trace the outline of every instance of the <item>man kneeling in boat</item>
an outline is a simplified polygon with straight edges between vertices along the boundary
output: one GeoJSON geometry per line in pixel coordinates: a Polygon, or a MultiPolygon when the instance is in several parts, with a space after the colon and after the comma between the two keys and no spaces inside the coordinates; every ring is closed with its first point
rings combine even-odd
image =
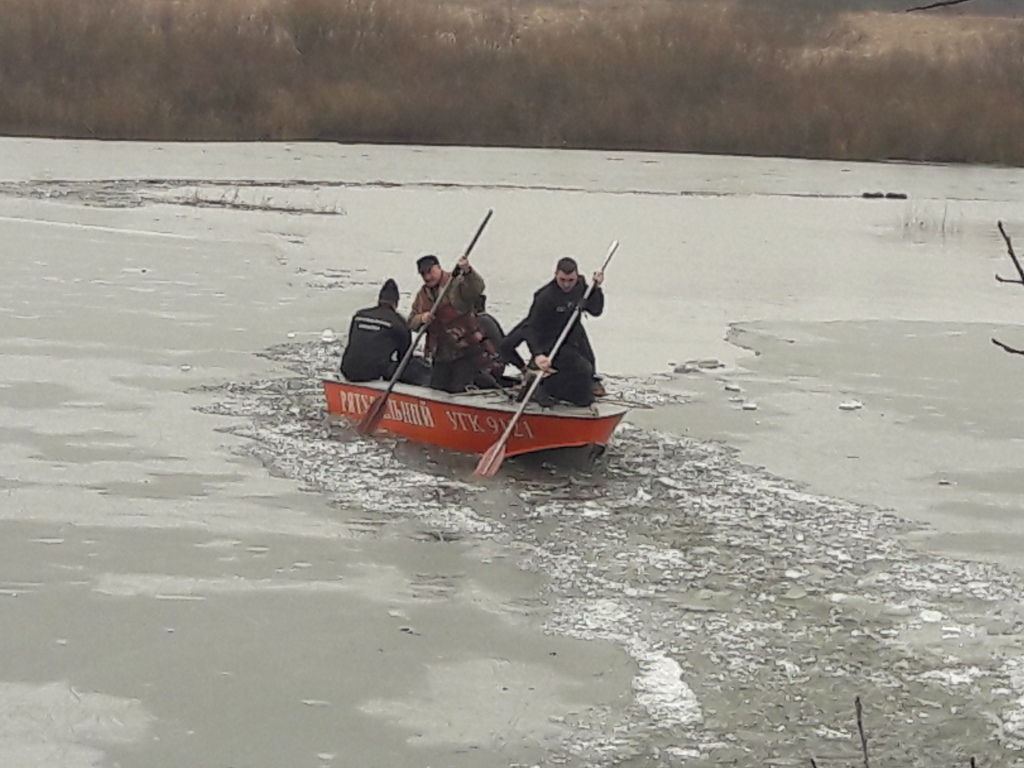
{"type": "Polygon", "coordinates": [[[548,375],[538,389],[538,402],[543,403],[546,396],[586,407],[595,400],[595,380],[594,355],[582,324],[582,312],[597,317],[602,314],[604,307],[604,295],[601,286],[604,275],[599,271],[593,275],[594,288],[553,360],[549,355],[556,342],[587,290],[585,279],[579,273],[575,259],[565,257],[557,262],[554,279],[535,292],[529,313],[525,323],[525,335],[537,368],[548,375]]]}
{"type": "MultiPolygon", "coordinates": [[[[411,333],[407,322],[397,311],[399,300],[399,290],[394,280],[389,278],[380,289],[377,306],[359,310],[352,318],[348,335],[347,345],[342,356],[340,367],[341,373],[348,381],[361,382],[383,379],[389,380],[393,377],[399,363],[411,345],[411,333]]],[[[399,378],[403,383],[425,385],[429,378],[429,368],[421,358],[412,357],[399,378]]]]}
{"type": "Polygon", "coordinates": [[[483,279],[470,265],[466,257],[461,257],[453,273],[443,271],[436,256],[427,254],[417,260],[417,269],[424,283],[414,299],[409,324],[414,331],[426,325],[426,358],[432,362],[429,387],[453,393],[464,391],[470,385],[476,383],[478,387],[482,377],[489,386],[498,386],[492,374],[497,362],[497,351],[484,334],[473,308],[486,288],[483,279]],[[431,310],[438,296],[444,290],[444,296],[433,316],[431,310]]]}

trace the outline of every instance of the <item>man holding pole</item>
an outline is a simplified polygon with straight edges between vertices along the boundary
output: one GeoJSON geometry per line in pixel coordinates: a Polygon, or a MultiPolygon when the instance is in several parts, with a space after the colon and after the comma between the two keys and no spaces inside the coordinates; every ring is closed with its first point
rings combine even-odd
{"type": "MultiPolygon", "coordinates": [[[[595,310],[598,315],[603,309],[603,293],[592,309],[589,304],[593,293],[599,292],[604,273],[619,245],[618,241],[613,241],[601,269],[595,273],[590,287],[584,287],[581,295],[573,301],[571,311],[561,319],[561,328],[549,348],[543,344],[552,321],[545,310],[549,310],[555,317],[566,314],[557,310],[564,298],[549,290],[550,284],[536,292],[527,323],[536,318],[543,330],[535,332],[536,349],[544,349],[544,354],[536,354],[535,361],[542,371],[553,372],[552,361],[568,359],[571,365],[581,359],[588,364],[575,371],[567,370],[551,375],[552,379],[565,375],[559,388],[564,386],[567,394],[578,396],[579,404],[593,405],[594,397],[587,372],[593,373],[593,365],[588,362],[584,353],[579,351],[567,358],[562,358],[561,353],[571,332],[578,328],[578,322],[583,311],[595,310]]],[[[498,471],[505,457],[507,443],[530,401],[539,388],[542,379],[538,376],[532,379],[521,398],[520,403],[499,439],[484,452],[474,471],[475,476],[491,477],[498,471]]],[[[563,259],[557,263],[554,284],[562,294],[574,294],[581,281],[575,260],[563,259]]]]}
{"type": "MultiPolygon", "coordinates": [[[[441,303],[446,299],[449,287],[455,287],[453,276],[449,276],[447,282],[442,283],[443,273],[438,276],[433,272],[435,266],[440,273],[439,262],[435,256],[425,256],[418,260],[419,271],[424,280],[424,286],[415,298],[421,302],[414,305],[412,321],[417,332],[384,391],[367,409],[357,426],[357,431],[361,434],[368,435],[373,434],[380,424],[385,414],[388,401],[398,379],[404,372],[420,339],[432,325],[441,303]],[[425,290],[428,295],[434,294],[433,303],[424,305],[420,296],[425,290]],[[431,272],[429,279],[426,272],[431,272]]],[[[458,264],[468,268],[468,258],[492,216],[494,209],[489,209],[474,235],[458,264]]],[[[467,302],[466,297],[462,296],[459,301],[472,306],[472,302],[467,302]]],[[[483,291],[481,278],[479,292],[483,291]]]]}
{"type": "Polygon", "coordinates": [[[526,324],[527,343],[534,356],[534,364],[547,375],[539,387],[551,397],[585,407],[595,402],[593,353],[580,320],[583,311],[595,317],[602,314],[604,307],[604,295],[600,286],[603,281],[603,271],[596,272],[593,277],[593,286],[589,291],[585,279],[579,273],[576,261],[568,256],[557,261],[554,279],[535,293],[526,324]],[[568,322],[572,323],[553,359],[550,355],[557,340],[568,322]]]}
{"type": "Polygon", "coordinates": [[[426,357],[432,361],[430,387],[452,393],[463,391],[472,383],[479,373],[491,369],[497,357],[497,351],[486,339],[475,313],[474,308],[485,289],[484,280],[470,265],[466,256],[461,257],[452,273],[443,270],[436,255],[429,254],[418,258],[416,265],[424,284],[414,298],[409,323],[414,332],[426,325],[426,357]],[[437,299],[443,292],[443,297],[438,304],[437,299]]]}

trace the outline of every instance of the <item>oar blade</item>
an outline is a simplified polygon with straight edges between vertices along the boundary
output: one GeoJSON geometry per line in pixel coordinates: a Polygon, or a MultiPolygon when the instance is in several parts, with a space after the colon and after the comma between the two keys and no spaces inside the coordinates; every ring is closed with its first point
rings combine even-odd
{"type": "Polygon", "coordinates": [[[363,435],[371,435],[375,432],[383,417],[387,400],[387,395],[382,395],[373,402],[357,425],[357,432],[363,435]]]}
{"type": "Polygon", "coordinates": [[[499,441],[488,448],[479,461],[474,472],[474,475],[485,478],[494,476],[502,464],[506,453],[504,441],[499,441]]]}

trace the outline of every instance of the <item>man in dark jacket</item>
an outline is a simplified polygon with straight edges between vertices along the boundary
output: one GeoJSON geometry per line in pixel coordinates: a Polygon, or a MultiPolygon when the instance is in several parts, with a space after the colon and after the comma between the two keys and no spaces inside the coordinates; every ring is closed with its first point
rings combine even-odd
{"type": "MultiPolygon", "coordinates": [[[[397,311],[399,300],[399,290],[394,280],[389,278],[380,289],[377,306],[358,310],[351,320],[347,342],[340,365],[341,373],[348,381],[359,382],[383,379],[389,380],[393,377],[398,365],[411,344],[411,333],[407,322],[397,311]]],[[[404,383],[424,385],[429,377],[429,370],[421,359],[411,358],[399,379],[404,383]]]]}
{"type": "Polygon", "coordinates": [[[505,336],[504,330],[496,318],[487,311],[486,306],[486,294],[481,294],[477,299],[474,305],[474,311],[485,338],[489,340],[494,347],[499,348],[505,336]]]}
{"type": "MultiPolygon", "coordinates": [[[[503,351],[506,337],[500,322],[486,308],[486,295],[482,294],[478,297],[475,307],[475,312],[486,342],[489,342],[494,358],[493,363],[490,368],[478,374],[475,383],[478,388],[490,388],[495,386],[508,387],[519,383],[519,379],[506,377],[504,373],[507,364],[511,363],[521,372],[526,370],[527,364],[513,346],[509,355],[503,351]]],[[[524,336],[520,341],[526,341],[524,336]]]]}
{"type": "MultiPolygon", "coordinates": [[[[527,341],[537,367],[542,371],[550,373],[539,388],[548,396],[582,406],[590,405],[595,400],[593,352],[579,318],[574,323],[554,358],[550,356],[555,343],[580,303],[587,288],[586,281],[578,272],[578,267],[574,259],[566,257],[558,261],[553,280],[535,292],[525,327],[527,341]]],[[[594,287],[581,311],[596,317],[602,314],[604,307],[603,272],[594,273],[594,287]]]]}

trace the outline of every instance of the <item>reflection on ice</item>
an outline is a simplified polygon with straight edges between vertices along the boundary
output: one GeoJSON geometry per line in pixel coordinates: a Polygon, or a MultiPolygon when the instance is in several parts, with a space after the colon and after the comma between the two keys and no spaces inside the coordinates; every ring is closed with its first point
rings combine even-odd
{"type": "Polygon", "coordinates": [[[290,570],[297,574],[292,578],[286,577],[256,579],[239,576],[223,578],[203,578],[151,573],[107,573],[98,578],[91,589],[97,593],[120,598],[144,596],[159,600],[206,600],[208,596],[278,593],[296,592],[304,594],[342,592],[358,594],[375,601],[385,600],[392,604],[417,604],[444,596],[451,591],[449,580],[440,576],[418,575],[411,583],[406,575],[391,567],[362,564],[345,567],[335,580],[306,578],[304,573],[312,564],[299,562],[293,564],[290,570]]]}
{"type": "Polygon", "coordinates": [[[409,741],[420,744],[452,743],[470,747],[501,751],[505,744],[523,739],[554,749],[570,734],[562,715],[568,706],[564,701],[569,683],[553,676],[550,668],[540,665],[529,665],[493,659],[474,659],[467,661],[434,664],[428,671],[429,690],[425,696],[398,700],[374,699],[361,706],[364,712],[389,718],[416,732],[409,741]]]}
{"type": "Polygon", "coordinates": [[[59,766],[63,768],[94,768],[105,763],[102,745],[128,743],[141,740],[154,719],[136,700],[119,698],[103,694],[79,691],[64,681],[38,685],[0,682],[0,764],[7,768],[38,768],[42,766],[59,766]]]}
{"type": "Polygon", "coordinates": [[[276,579],[249,579],[241,577],[210,579],[192,578],[169,575],[136,573],[132,574],[104,574],[93,587],[94,592],[117,597],[149,596],[158,599],[203,600],[205,594],[242,594],[250,592],[285,591],[320,592],[352,589],[347,583],[323,581],[276,579]]]}

